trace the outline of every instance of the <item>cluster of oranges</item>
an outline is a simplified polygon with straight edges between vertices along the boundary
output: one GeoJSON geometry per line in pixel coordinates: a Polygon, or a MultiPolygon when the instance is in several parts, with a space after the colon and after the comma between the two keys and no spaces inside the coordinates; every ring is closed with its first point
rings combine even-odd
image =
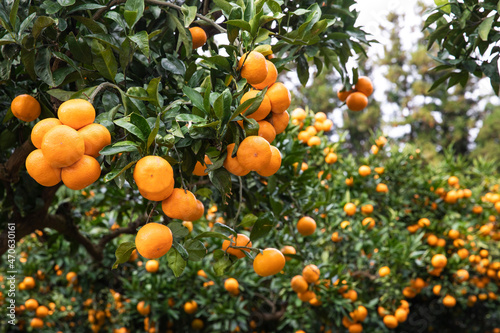
{"type": "MultiPolygon", "coordinates": [[[[94,122],[95,118],[95,110],[91,103],[82,99],[73,99],[62,103],[58,110],[58,118],[47,118],[40,121],[33,127],[31,134],[31,140],[36,149],[30,153],[26,160],[26,168],[30,176],[41,185],[50,187],[58,184],[61,180],[69,189],[80,190],[97,181],[101,173],[100,163],[96,159],[99,155],[100,150],[111,143],[111,136],[107,128],[94,122]]],[[[31,114],[28,108],[32,107],[31,102],[23,102],[27,105],[21,110],[17,110],[20,104],[19,98],[26,99],[25,95],[20,95],[13,100],[11,108],[17,114],[21,113],[21,119],[27,118],[22,116],[24,112],[31,114]]]]}
{"type": "Polygon", "coordinates": [[[338,90],[337,96],[341,101],[346,103],[347,107],[352,111],[358,112],[363,110],[368,104],[368,98],[373,92],[373,85],[370,79],[365,76],[361,76],[351,90],[347,91],[338,90]]]}
{"type": "MultiPolygon", "coordinates": [[[[300,131],[298,135],[298,140],[310,146],[319,146],[321,143],[321,139],[317,134],[322,131],[326,132],[331,130],[333,126],[333,122],[327,118],[326,114],[322,112],[315,113],[314,120],[315,120],[313,124],[300,131]]],[[[291,115],[292,119],[292,124],[299,126],[302,129],[304,125],[304,121],[307,116],[307,112],[301,108],[297,108],[293,110],[291,115]]]]}
{"type": "Polygon", "coordinates": [[[377,311],[380,317],[382,317],[383,322],[387,328],[391,329],[395,329],[401,323],[406,321],[410,312],[410,304],[405,300],[400,300],[400,304],[396,310],[391,314],[388,310],[381,306],[378,307],[377,311]]]}
{"type": "Polygon", "coordinates": [[[302,275],[297,275],[292,278],[290,282],[293,291],[296,292],[299,299],[304,302],[308,302],[314,306],[319,306],[323,303],[317,298],[315,291],[311,290],[310,285],[316,285],[320,278],[320,269],[316,265],[310,264],[305,266],[302,272],[302,275]]]}

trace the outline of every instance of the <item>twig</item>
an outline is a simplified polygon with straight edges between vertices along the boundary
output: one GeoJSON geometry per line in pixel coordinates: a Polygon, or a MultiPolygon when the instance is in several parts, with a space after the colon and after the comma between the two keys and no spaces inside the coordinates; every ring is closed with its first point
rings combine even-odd
{"type": "Polygon", "coordinates": [[[234,219],[235,223],[236,223],[238,218],[241,211],[243,195],[242,179],[241,176],[238,177],[239,181],[239,187],[240,185],[239,192],[239,203],[237,212],[234,219]]]}
{"type": "Polygon", "coordinates": [[[100,91],[106,88],[111,87],[120,90],[120,88],[114,84],[109,82],[104,82],[100,84],[99,84],[96,88],[91,94],[88,98],[90,103],[93,104],[94,99],[100,91]]]}
{"type": "Polygon", "coordinates": [[[173,145],[173,149],[174,149],[177,155],[177,157],[179,161],[178,165],[179,171],[179,172],[181,179],[182,188],[185,190],[187,189],[186,185],[185,185],[183,176],[182,175],[182,170],[180,161],[181,159],[179,154],[175,146],[176,145],[173,145]]]}

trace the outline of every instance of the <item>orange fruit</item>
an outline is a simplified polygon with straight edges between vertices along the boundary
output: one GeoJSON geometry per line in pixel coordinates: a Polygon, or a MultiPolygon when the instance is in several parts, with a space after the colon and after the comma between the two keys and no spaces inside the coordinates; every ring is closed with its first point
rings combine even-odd
{"type": "Polygon", "coordinates": [[[362,325],[358,323],[355,323],[348,327],[348,329],[349,333],[360,333],[364,330],[363,329],[362,325]]]}
{"type": "Polygon", "coordinates": [[[32,311],[37,309],[39,305],[37,300],[33,299],[30,299],[26,300],[25,304],[24,304],[27,310],[32,311]]]}
{"type": "Polygon", "coordinates": [[[145,301],[141,301],[136,305],[137,310],[141,315],[146,316],[150,313],[151,306],[149,305],[145,306],[145,301]]]}
{"type": "Polygon", "coordinates": [[[362,220],[362,225],[364,226],[368,226],[367,228],[370,230],[374,228],[376,223],[374,219],[370,217],[367,217],[362,220]]]}
{"type": "Polygon", "coordinates": [[[188,221],[194,221],[197,216],[199,219],[198,202],[196,198],[192,192],[178,188],[175,188],[170,196],[166,199],[162,201],[162,209],[165,214],[169,217],[174,219],[178,219],[188,221]]]}
{"type": "Polygon", "coordinates": [[[339,233],[337,232],[333,232],[331,236],[331,240],[334,242],[340,242],[342,239],[342,237],[339,237],[339,233]]]}
{"type": "Polygon", "coordinates": [[[72,165],[67,167],[62,168],[61,173],[61,178],[64,184],[69,188],[75,190],[80,190],[90,185],[99,179],[101,172],[101,168],[99,162],[93,157],[88,155],[84,155],[81,159],[72,165]]]}
{"type": "Polygon", "coordinates": [[[316,229],[316,224],[315,220],[308,216],[303,216],[305,217],[300,218],[297,224],[297,229],[300,234],[304,236],[308,236],[312,234],[313,234],[316,229]]]}
{"type": "Polygon", "coordinates": [[[287,110],[291,103],[291,95],[288,89],[284,84],[280,82],[276,82],[268,88],[268,89],[265,95],[269,97],[271,106],[271,111],[275,113],[282,113],[287,110]]]}
{"type": "Polygon", "coordinates": [[[270,163],[272,155],[271,145],[263,138],[259,136],[248,136],[241,142],[237,152],[237,157],[238,161],[243,168],[253,171],[257,171],[263,168],[270,163]]]}
{"type": "Polygon", "coordinates": [[[271,118],[269,119],[270,123],[274,126],[276,134],[279,134],[283,132],[287,128],[289,121],[290,117],[289,113],[286,111],[282,113],[271,113],[271,118]]]}
{"type": "Polygon", "coordinates": [[[368,77],[364,76],[360,76],[357,82],[354,87],[355,91],[363,93],[366,97],[369,97],[373,92],[373,85],[371,81],[368,77]]]}
{"type": "Polygon", "coordinates": [[[480,214],[484,211],[483,210],[482,206],[476,205],[474,207],[473,205],[472,212],[475,214],[480,214]]]}
{"type": "Polygon", "coordinates": [[[405,322],[407,319],[408,313],[404,309],[398,308],[395,312],[395,317],[399,323],[405,322]]]}
{"type": "Polygon", "coordinates": [[[310,283],[314,283],[318,281],[320,277],[320,272],[319,268],[316,265],[310,264],[306,266],[305,266],[302,272],[302,275],[307,282],[310,283]]]}
{"type": "Polygon", "coordinates": [[[439,295],[442,287],[441,285],[435,285],[432,290],[435,295],[439,295]]]}
{"type": "Polygon", "coordinates": [[[61,169],[52,167],[46,159],[43,154],[42,149],[36,149],[30,153],[26,159],[26,168],[29,175],[38,183],[44,186],[53,186],[57,184],[61,181],[61,169]]]}
{"type": "Polygon", "coordinates": [[[229,248],[230,244],[231,246],[244,247],[252,247],[252,243],[249,238],[249,237],[244,234],[237,234],[235,242],[233,235],[229,236],[230,240],[224,240],[222,246],[222,250],[225,251],[230,254],[235,256],[239,259],[243,258],[245,255],[243,251],[250,252],[250,249],[241,249],[229,248]]]}
{"type": "Polygon", "coordinates": [[[432,257],[431,262],[432,266],[436,268],[443,268],[446,266],[447,262],[447,257],[442,254],[437,254],[432,257]]]}
{"type": "Polygon", "coordinates": [[[258,121],[259,128],[258,135],[262,137],[268,141],[270,143],[275,140],[276,135],[276,131],[272,124],[267,121],[261,120],[263,121],[258,121]]]}
{"type": "Polygon", "coordinates": [[[345,184],[348,186],[353,186],[354,181],[353,178],[354,177],[349,177],[351,178],[346,178],[345,180],[345,184]]]}
{"type": "Polygon", "coordinates": [[[452,229],[448,232],[448,236],[452,239],[454,240],[458,238],[459,238],[460,234],[459,231],[452,229]]]}
{"type": "Polygon", "coordinates": [[[68,283],[72,284],[76,284],[77,282],[77,274],[75,272],[71,271],[66,274],[66,279],[68,283]]]}
{"type": "Polygon", "coordinates": [[[256,171],[259,175],[266,177],[272,176],[273,175],[278,171],[281,166],[281,164],[282,160],[280,151],[274,146],[271,146],[271,150],[272,154],[270,162],[265,166],[261,169],[256,171]]]}
{"type": "Polygon", "coordinates": [[[49,309],[45,306],[42,305],[42,306],[37,307],[36,312],[36,317],[41,318],[42,318],[46,317],[49,313],[49,309]]]}
{"type": "Polygon", "coordinates": [[[386,315],[385,317],[384,315],[383,321],[387,328],[392,329],[396,328],[398,325],[398,321],[396,317],[392,315],[386,315]]]}
{"type": "Polygon", "coordinates": [[[443,298],[443,305],[446,307],[454,307],[456,304],[456,300],[453,296],[447,295],[443,298]]]}
{"type": "Polygon", "coordinates": [[[238,293],[239,291],[239,284],[237,280],[233,278],[229,278],[224,281],[224,287],[229,293],[234,294],[238,293]]]}
{"type": "Polygon", "coordinates": [[[41,148],[44,156],[51,166],[55,168],[60,168],[70,166],[79,160],[84,155],[85,149],[84,140],[75,129],[65,125],[60,125],[52,128],[43,137],[41,148]]]}
{"type": "MultiPolygon", "coordinates": [[[[253,113],[249,115],[244,115],[248,118],[258,120],[256,121],[262,120],[268,116],[271,111],[271,105],[270,100],[267,94],[266,94],[258,108],[253,113]]],[[[260,91],[261,90],[249,90],[249,91],[245,93],[242,97],[240,101],[240,104],[242,104],[246,101],[250,99],[255,98],[260,91]]],[[[244,114],[248,108],[241,112],[244,114]]]]}
{"type": "Polygon", "coordinates": [[[386,184],[380,183],[378,184],[377,184],[376,188],[376,192],[382,193],[386,193],[388,192],[388,188],[386,184]]]}
{"type": "Polygon", "coordinates": [[[418,220],[418,225],[423,228],[424,227],[430,226],[430,220],[426,218],[422,218],[418,220]]]}
{"type": "Polygon", "coordinates": [[[251,171],[241,165],[238,160],[237,157],[232,157],[232,155],[235,145],[236,144],[232,143],[227,146],[227,156],[225,160],[223,165],[225,169],[231,173],[236,176],[244,176],[246,175],[251,171]]]}
{"type": "Polygon", "coordinates": [[[135,238],[135,243],[137,251],[145,258],[150,259],[155,259],[164,255],[168,252],[172,245],[173,238],[171,230],[165,225],[157,223],[146,223],[138,232],[135,238]]]}
{"type": "Polygon", "coordinates": [[[31,134],[31,140],[33,144],[36,148],[41,148],[42,141],[44,136],[48,131],[54,127],[63,124],[56,118],[47,118],[38,122],[33,128],[31,134]]]}
{"type": "Polygon", "coordinates": [[[467,270],[463,269],[458,269],[456,273],[457,280],[460,282],[467,281],[469,278],[469,272],[467,270]]]}
{"type": "Polygon", "coordinates": [[[385,168],[383,167],[377,167],[373,169],[375,170],[375,172],[380,175],[381,174],[383,174],[385,170],[385,168]]]}
{"type": "Polygon", "coordinates": [[[367,176],[371,173],[371,169],[370,167],[366,165],[363,165],[359,167],[358,172],[362,177],[366,177],[367,176]]]}
{"type": "Polygon", "coordinates": [[[307,114],[305,110],[301,108],[297,108],[292,111],[291,116],[292,119],[297,119],[298,121],[302,121],[306,119],[307,114]]]}
{"type": "Polygon", "coordinates": [[[256,274],[263,277],[268,276],[274,275],[280,272],[284,268],[285,264],[285,258],[283,254],[277,249],[273,248],[266,248],[260,253],[256,256],[253,262],[253,267],[256,274]]]}
{"type": "Polygon", "coordinates": [[[33,277],[29,276],[28,276],[23,279],[23,282],[26,290],[33,289],[35,286],[35,281],[33,277]]]}
{"type": "Polygon", "coordinates": [[[198,308],[198,305],[196,301],[192,300],[187,302],[184,305],[184,311],[188,314],[192,314],[196,312],[198,308]]]}
{"type": "Polygon", "coordinates": [[[323,121],[322,126],[322,130],[326,132],[330,131],[332,129],[333,125],[333,121],[329,119],[325,119],[327,120],[323,121]]]}
{"type": "Polygon", "coordinates": [[[448,182],[449,186],[454,186],[458,184],[459,184],[459,180],[458,177],[454,176],[450,176],[448,179],[448,182]]]}
{"type": "Polygon", "coordinates": [[[191,27],[189,29],[192,39],[192,49],[196,49],[202,46],[206,43],[207,39],[207,37],[206,33],[202,28],[198,27],[191,27]]]}
{"type": "Polygon", "coordinates": [[[267,78],[268,70],[268,66],[265,57],[261,53],[254,51],[246,53],[240,58],[238,65],[239,71],[240,69],[241,77],[246,79],[248,83],[252,85],[261,83],[267,78]]]}
{"type": "Polygon", "coordinates": [[[213,164],[207,155],[205,155],[203,164],[198,161],[196,163],[195,167],[193,171],[193,174],[197,176],[204,176],[208,174],[208,173],[204,171],[206,170],[207,166],[213,164]]]}
{"type": "Polygon", "coordinates": [[[338,159],[337,154],[331,152],[327,154],[325,158],[325,162],[328,164],[335,164],[338,159]]]}
{"type": "Polygon", "coordinates": [[[36,318],[32,318],[30,322],[30,326],[33,328],[43,328],[44,324],[43,320],[35,317],[36,318]]]}
{"type": "Polygon", "coordinates": [[[354,92],[353,90],[347,91],[348,90],[343,91],[339,90],[337,92],[337,97],[338,97],[340,101],[345,102],[347,98],[350,94],[354,92]]]}
{"type": "Polygon", "coordinates": [[[284,246],[281,250],[281,251],[284,255],[285,256],[285,260],[288,261],[292,259],[292,258],[287,256],[287,254],[290,254],[295,255],[296,253],[296,251],[294,247],[292,246],[284,246]]]}
{"type": "Polygon", "coordinates": [[[142,158],[136,163],[133,175],[134,180],[139,189],[141,195],[147,199],[154,201],[162,201],[170,196],[173,191],[174,185],[173,170],[170,164],[164,159],[158,156],[154,156],[146,156],[142,158]]]}
{"type": "Polygon", "coordinates": [[[346,203],[343,208],[346,215],[351,216],[355,214],[357,208],[355,207],[357,206],[352,203],[346,203]]]}
{"type": "Polygon", "coordinates": [[[151,273],[155,273],[158,271],[159,267],[159,263],[157,260],[151,259],[153,260],[148,260],[145,265],[145,267],[146,271],[151,273]]]}
{"type": "Polygon", "coordinates": [[[427,243],[431,246],[436,246],[438,241],[438,240],[437,236],[433,235],[429,235],[429,237],[427,239],[427,243]]]}
{"type": "Polygon", "coordinates": [[[278,76],[278,74],[277,70],[275,66],[271,61],[267,60],[266,60],[268,72],[266,77],[261,83],[255,84],[251,84],[253,88],[260,90],[264,90],[263,89],[272,85],[275,83],[278,76]]]}
{"type": "Polygon", "coordinates": [[[297,293],[302,293],[308,290],[308,283],[304,278],[302,275],[295,275],[291,280],[291,284],[292,290],[296,292],[297,293]]]}
{"type": "Polygon", "coordinates": [[[87,125],[77,131],[83,137],[85,144],[85,154],[96,158],[100,155],[99,151],[111,143],[111,135],[107,128],[100,124],[94,123],[87,125]]]}
{"type": "Polygon", "coordinates": [[[384,277],[390,274],[390,268],[388,266],[385,266],[381,267],[378,271],[378,273],[380,277],[384,277]]]}
{"type": "Polygon", "coordinates": [[[361,212],[365,214],[371,214],[373,211],[374,210],[373,205],[369,204],[368,204],[361,206],[361,212]]]}
{"type": "Polygon", "coordinates": [[[307,145],[311,147],[312,146],[317,146],[321,144],[321,139],[317,136],[313,135],[315,136],[310,137],[307,141],[307,145]]]}
{"type": "Polygon", "coordinates": [[[86,100],[82,99],[73,99],[65,102],[60,105],[58,111],[58,117],[61,122],[65,125],[69,126],[77,130],[81,128],[94,122],[96,114],[95,110],[91,103],[86,100]]]}
{"type": "Polygon", "coordinates": [[[39,103],[35,98],[31,96],[26,94],[16,96],[11,103],[11,110],[14,116],[19,119],[26,122],[30,122],[36,119],[40,116],[41,112],[41,107],[39,103]]]}
{"type": "Polygon", "coordinates": [[[356,112],[363,110],[368,104],[368,100],[367,98],[363,93],[359,92],[354,92],[348,96],[346,100],[346,104],[349,109],[356,112]]]}
{"type": "Polygon", "coordinates": [[[197,318],[193,320],[191,324],[192,329],[197,330],[202,330],[204,326],[204,324],[203,320],[197,318]]]}
{"type": "Polygon", "coordinates": [[[366,318],[368,314],[367,308],[361,305],[360,305],[351,313],[355,316],[350,316],[357,321],[363,322],[366,318]]]}

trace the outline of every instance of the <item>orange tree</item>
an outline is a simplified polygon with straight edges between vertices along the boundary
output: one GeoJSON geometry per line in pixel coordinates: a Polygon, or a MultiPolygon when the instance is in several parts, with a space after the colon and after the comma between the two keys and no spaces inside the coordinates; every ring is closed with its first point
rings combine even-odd
{"type": "MultiPolygon", "coordinates": [[[[292,124],[288,126],[288,91],[276,81],[277,74],[296,61],[299,80],[307,82],[309,59],[319,68],[336,68],[340,73],[353,50],[361,52],[365,33],[353,27],[356,13],[348,10],[354,1],[291,4],[272,1],[206,2],[177,5],[165,1],[130,1],[101,3],[61,1],[23,7],[19,0],[2,10],[3,39],[2,84],[3,121],[2,126],[2,249],[6,272],[16,269],[15,296],[4,291],[1,300],[6,326],[12,302],[18,331],[108,332],[267,331],[385,331],[396,328],[409,332],[430,328],[493,331],[498,327],[499,236],[496,221],[499,211],[498,179],[493,165],[480,160],[468,162],[449,153],[445,164],[429,167],[414,148],[383,148],[387,140],[379,136],[370,152],[356,161],[343,147],[343,139],[331,143],[325,134],[333,128],[324,114],[299,109],[291,112],[292,124]],[[96,182],[94,160],[102,167],[96,182]],[[227,36],[228,44],[211,36],[218,34],[227,36]],[[39,116],[50,121],[29,123],[39,116]]],[[[1,282],[11,285],[6,275],[1,282]]]]}

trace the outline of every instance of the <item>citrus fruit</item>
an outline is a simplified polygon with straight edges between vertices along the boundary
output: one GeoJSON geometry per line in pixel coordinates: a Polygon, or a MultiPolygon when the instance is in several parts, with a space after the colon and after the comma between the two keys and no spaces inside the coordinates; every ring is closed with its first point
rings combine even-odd
{"type": "Polygon", "coordinates": [[[244,168],[253,171],[257,171],[263,168],[271,162],[272,152],[271,147],[269,143],[263,138],[259,136],[248,136],[241,142],[237,152],[237,159],[240,165],[244,168]]]}
{"type": "Polygon", "coordinates": [[[84,155],[80,160],[70,166],[61,169],[61,178],[64,184],[69,188],[75,190],[80,190],[90,185],[99,179],[101,172],[101,168],[99,162],[93,157],[88,155],[84,155]]]}
{"type": "Polygon", "coordinates": [[[196,301],[192,300],[187,302],[184,305],[184,311],[188,314],[192,314],[196,312],[198,308],[198,305],[196,301]]]}
{"type": "Polygon", "coordinates": [[[224,288],[230,293],[234,294],[238,293],[239,289],[239,284],[237,280],[233,278],[229,278],[224,281],[224,288]]]}
{"type": "Polygon", "coordinates": [[[26,300],[25,304],[24,304],[27,310],[32,311],[37,309],[39,305],[38,301],[34,299],[30,299],[26,300]]]}
{"type": "Polygon", "coordinates": [[[56,168],[60,168],[69,166],[80,160],[84,154],[85,148],[84,140],[75,129],[65,125],[60,125],[52,128],[43,137],[41,148],[44,156],[51,166],[56,168]]]}
{"type": "Polygon", "coordinates": [[[268,72],[268,66],[265,57],[261,53],[254,51],[246,53],[239,59],[238,68],[241,72],[241,77],[246,79],[248,83],[252,85],[262,83],[266,79],[268,72]]]}
{"type": "Polygon", "coordinates": [[[161,201],[169,197],[173,191],[174,185],[173,170],[170,164],[164,159],[158,156],[154,156],[146,156],[142,158],[137,162],[133,173],[133,177],[137,185],[142,196],[143,196],[147,199],[154,201],[161,201]]]}
{"type": "Polygon", "coordinates": [[[188,221],[193,221],[195,217],[199,216],[198,207],[198,203],[196,198],[192,192],[179,188],[175,188],[171,194],[168,198],[162,201],[162,209],[165,214],[169,217],[174,219],[178,219],[188,221]]]}
{"type": "Polygon", "coordinates": [[[433,256],[431,260],[431,263],[434,268],[443,268],[446,266],[447,262],[447,257],[442,254],[437,254],[433,256]]]}
{"type": "Polygon", "coordinates": [[[284,255],[285,256],[285,260],[288,261],[292,259],[292,258],[286,255],[290,254],[295,255],[296,253],[296,251],[294,247],[292,246],[287,246],[289,245],[282,247],[281,251],[284,255]]]}
{"type": "Polygon", "coordinates": [[[274,127],[268,121],[262,120],[257,122],[259,126],[258,135],[262,137],[268,141],[270,143],[275,140],[276,135],[276,131],[274,127]]]}
{"type": "Polygon", "coordinates": [[[297,224],[297,229],[300,234],[304,236],[308,236],[312,234],[313,234],[316,229],[316,224],[315,220],[308,216],[303,216],[305,217],[300,218],[297,224]]]}
{"type": "Polygon", "coordinates": [[[276,134],[279,134],[283,132],[287,128],[289,121],[290,117],[288,112],[286,111],[282,113],[272,113],[270,120],[269,120],[274,127],[275,129],[276,134]]]}
{"type": "Polygon", "coordinates": [[[232,155],[235,145],[236,144],[232,143],[227,146],[227,156],[225,160],[223,165],[225,169],[231,173],[236,176],[243,176],[247,175],[250,171],[250,170],[242,166],[239,162],[237,158],[238,157],[232,157],[232,155]]]}
{"type": "MultiPolygon", "coordinates": [[[[252,113],[248,115],[244,115],[248,118],[258,120],[256,121],[262,120],[268,116],[268,115],[271,111],[271,105],[270,100],[267,94],[266,94],[258,108],[252,113]]],[[[249,90],[249,91],[245,93],[242,97],[240,101],[240,104],[242,104],[246,101],[250,99],[255,98],[260,91],[261,90],[249,90]]],[[[242,114],[245,114],[246,111],[250,106],[248,108],[243,111],[242,110],[242,114]]]]}
{"type": "Polygon", "coordinates": [[[145,301],[141,301],[136,305],[137,310],[141,315],[146,316],[150,313],[151,306],[149,305],[146,306],[145,303],[145,301]]]}
{"type": "Polygon", "coordinates": [[[282,160],[280,151],[274,146],[270,146],[272,154],[271,159],[268,164],[264,166],[259,170],[257,170],[257,173],[262,176],[267,177],[271,176],[277,172],[281,166],[281,164],[282,160]]]}
{"type": "Polygon", "coordinates": [[[159,269],[159,263],[157,260],[153,259],[146,261],[145,267],[146,271],[152,273],[156,273],[159,269]]]}
{"type": "Polygon", "coordinates": [[[312,264],[305,266],[302,272],[302,275],[307,282],[310,283],[314,283],[318,281],[320,276],[320,271],[318,267],[315,265],[312,264]]]}
{"type": "Polygon", "coordinates": [[[261,90],[265,88],[270,86],[275,83],[277,78],[278,74],[277,70],[275,66],[271,61],[267,60],[266,60],[268,72],[266,78],[260,83],[256,84],[252,84],[252,87],[256,89],[261,90]]]}
{"type": "Polygon", "coordinates": [[[230,240],[224,240],[222,246],[222,250],[225,251],[230,254],[235,256],[239,259],[243,258],[245,255],[243,251],[250,252],[250,249],[245,249],[231,248],[228,246],[247,247],[252,247],[252,243],[248,237],[244,234],[237,234],[235,242],[233,235],[229,236],[230,240]]]}
{"type": "Polygon", "coordinates": [[[91,103],[86,100],[82,99],[73,99],[65,102],[60,105],[58,111],[58,117],[61,122],[65,125],[69,126],[77,130],[81,128],[94,122],[96,114],[95,110],[91,103]]]}
{"type": "Polygon", "coordinates": [[[355,91],[363,93],[366,97],[369,97],[373,92],[373,85],[371,81],[368,77],[364,76],[360,76],[357,82],[354,87],[355,91]]]}
{"type": "Polygon", "coordinates": [[[254,258],[253,265],[254,270],[258,275],[263,277],[268,276],[274,275],[280,272],[284,268],[286,260],[283,254],[278,249],[272,248],[266,248],[254,258]]]}
{"type": "Polygon", "coordinates": [[[308,288],[308,283],[302,275],[295,275],[291,280],[291,284],[292,290],[296,292],[297,293],[301,293],[305,292],[308,288]]]}
{"type": "Polygon", "coordinates": [[[99,152],[100,150],[111,143],[111,135],[107,128],[100,124],[93,123],[88,125],[87,125],[78,130],[78,132],[84,140],[85,144],[85,154],[96,158],[100,155],[99,152]]]}
{"type": "Polygon", "coordinates": [[[46,186],[53,186],[57,184],[61,181],[61,169],[52,167],[45,158],[41,149],[36,149],[30,153],[26,159],[26,168],[28,173],[35,181],[41,185],[46,186]]]}
{"type": "Polygon", "coordinates": [[[171,248],[173,239],[171,229],[164,225],[157,223],[148,223],[139,230],[135,238],[135,243],[137,251],[144,257],[148,259],[156,259],[166,254],[169,250],[171,248]]]}
{"type": "Polygon", "coordinates": [[[44,136],[48,131],[54,127],[63,124],[56,118],[47,118],[38,122],[33,128],[31,134],[31,140],[33,144],[36,148],[41,148],[42,141],[44,136]]]}
{"type": "Polygon", "coordinates": [[[284,84],[280,82],[276,82],[268,88],[266,94],[269,98],[271,106],[271,111],[274,113],[282,113],[287,110],[291,103],[291,96],[289,91],[284,84]]]}
{"type": "Polygon", "coordinates": [[[363,110],[368,104],[368,100],[366,96],[363,93],[359,92],[354,92],[348,96],[346,100],[346,104],[349,109],[356,112],[363,110]]]}
{"type": "Polygon", "coordinates": [[[30,122],[36,119],[40,116],[41,112],[41,107],[39,103],[35,98],[31,96],[26,94],[22,94],[14,98],[11,103],[11,110],[14,116],[19,119],[26,122],[30,122]]]}
{"type": "Polygon", "coordinates": [[[202,46],[206,43],[207,39],[207,37],[206,33],[202,28],[198,27],[190,27],[189,30],[192,37],[192,49],[194,49],[198,48],[202,46]]]}
{"type": "Polygon", "coordinates": [[[208,156],[206,154],[204,158],[204,163],[197,161],[195,167],[193,171],[193,174],[197,176],[204,176],[208,174],[208,173],[204,171],[206,170],[207,166],[208,165],[212,164],[212,163],[208,156]]]}

